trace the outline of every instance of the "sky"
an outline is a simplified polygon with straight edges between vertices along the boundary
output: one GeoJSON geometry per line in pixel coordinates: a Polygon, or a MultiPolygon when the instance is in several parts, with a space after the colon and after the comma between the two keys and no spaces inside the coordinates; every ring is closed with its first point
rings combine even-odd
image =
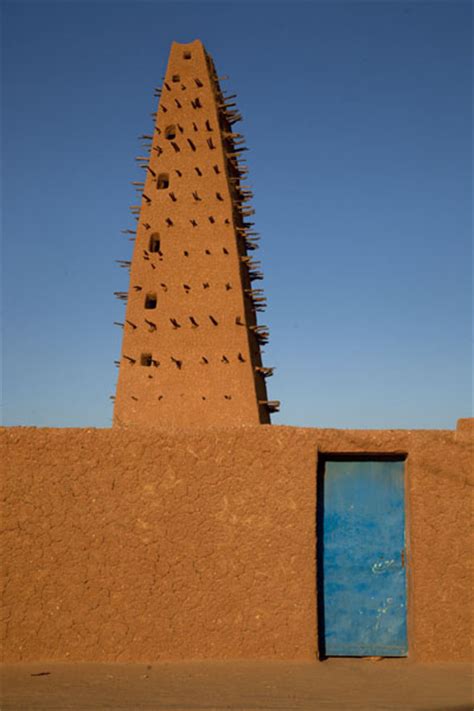
{"type": "Polygon", "coordinates": [[[61,427],[110,427],[122,331],[112,323],[123,319],[123,306],[112,294],[128,288],[127,274],[114,260],[131,258],[132,246],[120,231],[134,226],[129,210],[135,194],[129,181],[141,179],[133,157],[139,154],[138,135],[149,132],[156,103],[152,90],[162,82],[171,42],[201,39],[214,60],[226,91],[235,93],[244,120],[235,128],[245,135],[256,228],[261,234],[260,251],[268,309],[258,320],[270,327],[270,344],[264,348],[264,365],[277,367],[268,384],[269,398],[281,400],[281,412],[271,418],[275,424],[346,428],[455,428],[457,418],[471,416],[472,235],[472,7],[471,2],[337,1],[118,2],[114,0],[46,2],[2,1],[2,268],[3,424],[61,427]]]}

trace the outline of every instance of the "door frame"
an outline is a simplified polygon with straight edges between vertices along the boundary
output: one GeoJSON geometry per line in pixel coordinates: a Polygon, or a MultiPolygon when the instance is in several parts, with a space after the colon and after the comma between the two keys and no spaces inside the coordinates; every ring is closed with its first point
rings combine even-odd
{"type": "MultiPolygon", "coordinates": [[[[321,662],[328,658],[325,649],[324,592],[323,522],[324,504],[324,479],[326,463],[330,461],[402,461],[404,465],[404,479],[405,529],[404,533],[405,543],[406,609],[407,653],[404,659],[411,657],[412,643],[412,571],[411,538],[410,534],[411,526],[411,501],[409,485],[409,458],[407,452],[372,452],[362,451],[352,452],[348,451],[338,452],[322,451],[318,450],[316,466],[316,509],[315,513],[316,533],[315,567],[316,581],[317,657],[321,662]]],[[[400,660],[402,657],[387,657],[386,659],[400,660]]],[[[364,659],[364,657],[351,657],[351,659],[364,659]]]]}

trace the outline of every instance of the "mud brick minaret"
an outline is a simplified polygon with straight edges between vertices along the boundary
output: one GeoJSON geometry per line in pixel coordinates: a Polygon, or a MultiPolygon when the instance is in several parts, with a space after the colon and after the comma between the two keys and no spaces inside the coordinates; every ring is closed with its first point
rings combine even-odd
{"type": "Polygon", "coordinates": [[[260,348],[268,339],[267,327],[257,324],[256,313],[264,308],[265,299],[254,283],[262,278],[258,263],[248,253],[256,249],[258,239],[248,218],[254,211],[247,205],[252,194],[244,183],[247,170],[242,164],[243,138],[232,126],[241,119],[232,97],[222,94],[214,64],[199,40],[186,44],[173,43],[163,86],[157,93],[160,98],[153,134],[142,136],[150,152],[137,158],[144,171],[144,181],[135,183],[140,198],[131,209],[137,221],[132,262],[121,261],[119,265],[130,268],[129,292],[116,292],[119,299],[127,302],[123,328],[123,338],[113,424],[182,427],[270,423],[270,414],[279,404],[268,400],[265,379],[273,370],[262,366],[260,348]]]}

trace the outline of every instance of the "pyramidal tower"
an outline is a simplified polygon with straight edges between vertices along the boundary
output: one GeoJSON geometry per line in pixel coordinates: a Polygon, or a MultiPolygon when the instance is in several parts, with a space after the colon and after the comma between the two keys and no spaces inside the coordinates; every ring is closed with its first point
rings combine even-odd
{"type": "Polygon", "coordinates": [[[199,40],[186,44],[173,43],[162,88],[157,90],[159,101],[153,133],[142,136],[147,148],[137,159],[144,172],[143,181],[134,183],[139,199],[131,209],[138,224],[133,232],[134,248],[132,261],[118,261],[131,272],[128,292],[116,292],[116,296],[126,303],[122,348],[114,411],[114,426],[136,425],[182,427],[270,423],[270,413],[278,410],[278,402],[267,399],[266,379],[273,370],[262,366],[260,347],[268,341],[268,328],[257,323],[256,312],[262,311],[266,303],[258,284],[262,277],[259,264],[252,256],[259,240],[249,219],[253,213],[249,203],[252,193],[245,184],[247,169],[242,162],[243,138],[233,127],[241,119],[232,96],[224,96],[212,60],[199,40]]]}

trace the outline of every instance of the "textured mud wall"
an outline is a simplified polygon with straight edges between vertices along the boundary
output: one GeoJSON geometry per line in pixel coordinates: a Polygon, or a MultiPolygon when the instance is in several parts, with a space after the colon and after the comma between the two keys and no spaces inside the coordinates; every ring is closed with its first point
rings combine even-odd
{"type": "Polygon", "coordinates": [[[6,465],[2,486],[4,541],[4,653],[6,660],[153,660],[193,658],[239,658],[313,659],[317,656],[315,542],[316,470],[318,455],[335,452],[407,453],[407,496],[409,513],[410,627],[410,656],[420,660],[461,660],[469,657],[470,588],[469,545],[466,534],[469,509],[470,440],[468,421],[457,432],[343,431],[260,426],[225,430],[165,433],[158,430],[47,430],[23,428],[1,429],[2,460],[6,465]]]}

